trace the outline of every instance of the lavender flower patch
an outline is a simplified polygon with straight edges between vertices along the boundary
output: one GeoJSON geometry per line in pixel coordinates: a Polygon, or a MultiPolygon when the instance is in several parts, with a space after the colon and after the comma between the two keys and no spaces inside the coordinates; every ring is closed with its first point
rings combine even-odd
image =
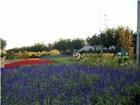
{"type": "Polygon", "coordinates": [[[112,70],[110,68],[104,67],[106,68],[92,67],[78,64],[68,65],[61,64],[59,65],[51,65],[49,66],[45,64],[43,65],[37,65],[26,67],[15,69],[1,69],[1,101],[2,105],[97,105],[95,104],[102,105],[122,105],[129,104],[129,105],[133,104],[137,105],[139,104],[140,92],[140,71],[137,71],[133,69],[129,70],[120,69],[112,70]]]}

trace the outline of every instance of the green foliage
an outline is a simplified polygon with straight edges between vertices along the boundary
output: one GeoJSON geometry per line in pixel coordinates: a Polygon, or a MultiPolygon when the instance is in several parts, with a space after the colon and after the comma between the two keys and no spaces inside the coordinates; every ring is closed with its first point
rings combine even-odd
{"type": "Polygon", "coordinates": [[[16,53],[21,52],[29,51],[34,52],[38,52],[47,51],[47,46],[45,44],[41,43],[35,43],[34,45],[30,46],[26,46],[18,48],[16,48],[8,49],[7,52],[11,52],[12,51],[16,53]]]}
{"type": "Polygon", "coordinates": [[[120,26],[115,29],[113,28],[109,28],[103,31],[100,34],[96,35],[91,36],[93,37],[89,37],[85,40],[87,41],[89,45],[104,45],[102,46],[107,48],[111,47],[113,47],[116,48],[112,50],[114,50],[114,54],[115,53],[119,52],[121,48],[125,49],[126,52],[128,52],[130,58],[131,57],[135,55],[133,54],[136,47],[136,36],[133,32],[132,30],[127,27],[120,26]]]}
{"type": "Polygon", "coordinates": [[[121,56],[123,57],[119,56],[115,56],[114,54],[110,53],[97,54],[95,53],[85,53],[87,54],[83,54],[81,55],[76,57],[75,59],[79,62],[86,65],[95,66],[99,66],[103,67],[101,66],[117,67],[123,66],[126,67],[131,67],[134,63],[134,61],[127,56],[121,56]]]}
{"type": "Polygon", "coordinates": [[[133,38],[133,43],[132,47],[134,47],[134,52],[136,55],[136,43],[137,37],[137,33],[133,33],[132,38],[133,36],[132,40],[133,38]]]}
{"type": "Polygon", "coordinates": [[[64,54],[66,53],[66,52],[69,48],[71,40],[69,39],[63,40],[65,39],[61,39],[57,42],[55,42],[54,47],[55,48],[61,51],[63,55],[64,54]]]}
{"type": "Polygon", "coordinates": [[[81,105],[82,103],[82,97],[74,96],[73,95],[71,102],[72,105],[81,105]]]}
{"type": "Polygon", "coordinates": [[[104,47],[109,48],[111,46],[116,46],[117,44],[117,36],[115,32],[116,32],[114,28],[110,29],[109,27],[108,29],[104,31],[99,34],[101,43],[104,47]]]}
{"type": "Polygon", "coordinates": [[[93,85],[91,84],[95,81],[99,81],[97,80],[99,79],[97,75],[89,74],[87,74],[81,73],[79,77],[79,83],[78,84],[84,87],[84,86],[88,86],[93,85]]]}
{"type": "Polygon", "coordinates": [[[76,38],[78,39],[73,39],[71,42],[71,49],[74,50],[78,50],[84,46],[84,40],[80,39],[76,38]]]}
{"type": "Polygon", "coordinates": [[[47,51],[35,52],[30,51],[26,51],[20,52],[22,51],[16,52],[12,51],[8,51],[6,55],[7,59],[19,59],[32,58],[38,58],[39,57],[48,55],[48,52],[47,51]]]}
{"type": "Polygon", "coordinates": [[[69,55],[73,54],[74,49],[75,50],[78,50],[84,46],[84,40],[80,39],[72,39],[74,40],[66,39],[60,39],[59,41],[54,43],[54,48],[59,49],[57,50],[61,51],[61,53],[65,55],[69,55]]]}
{"type": "Polygon", "coordinates": [[[34,105],[39,105],[39,104],[38,100],[35,100],[34,103],[34,105]]]}
{"type": "Polygon", "coordinates": [[[7,52],[6,55],[6,59],[8,59],[12,60],[17,58],[14,51],[9,51],[11,52],[7,52]]]}
{"type": "Polygon", "coordinates": [[[76,63],[75,58],[73,56],[59,55],[57,56],[42,56],[41,58],[47,59],[53,61],[54,61],[60,64],[72,64],[76,63]]]}
{"type": "Polygon", "coordinates": [[[97,92],[93,92],[91,95],[91,99],[90,100],[92,104],[93,105],[113,105],[111,104],[116,105],[134,105],[130,103],[132,103],[130,99],[131,98],[126,96],[120,95],[122,96],[118,95],[117,95],[113,97],[111,95],[106,89],[101,95],[97,94],[95,93],[97,92]]]}
{"type": "Polygon", "coordinates": [[[36,43],[32,46],[31,47],[32,51],[39,52],[39,51],[43,51],[47,50],[46,44],[45,46],[43,43],[36,43]]]}
{"type": "Polygon", "coordinates": [[[101,44],[100,41],[100,37],[97,35],[95,34],[91,37],[87,37],[86,40],[87,41],[89,45],[93,46],[96,45],[100,45],[101,44]]]}
{"type": "Polygon", "coordinates": [[[96,34],[91,37],[89,37],[85,40],[89,43],[88,44],[93,46],[96,45],[103,45],[105,47],[109,48],[111,46],[116,46],[117,44],[117,39],[116,32],[114,28],[109,28],[105,30],[100,33],[101,34],[96,35],[96,34]]]}
{"type": "Polygon", "coordinates": [[[97,105],[112,105],[113,101],[111,96],[110,96],[109,92],[104,91],[106,92],[102,93],[102,95],[97,97],[96,104],[97,105]]]}
{"type": "Polygon", "coordinates": [[[0,39],[0,55],[1,57],[5,57],[6,55],[6,53],[4,49],[5,49],[6,45],[7,45],[6,40],[5,40],[1,38],[0,39]]]}
{"type": "Polygon", "coordinates": [[[0,39],[0,45],[2,50],[4,50],[4,49],[6,46],[7,45],[6,40],[5,40],[1,38],[0,39]]]}
{"type": "Polygon", "coordinates": [[[52,105],[64,105],[63,101],[58,98],[54,98],[52,101],[52,105]]]}
{"type": "Polygon", "coordinates": [[[121,56],[123,57],[120,56],[118,57],[116,58],[118,58],[117,63],[120,65],[122,65],[126,63],[127,65],[127,61],[129,60],[129,57],[127,56],[121,56]]]}
{"type": "Polygon", "coordinates": [[[134,85],[130,85],[125,88],[125,93],[129,95],[131,95],[130,99],[132,103],[131,104],[135,105],[139,105],[140,103],[140,85],[136,85],[138,84],[134,85]]]}
{"type": "Polygon", "coordinates": [[[131,56],[133,52],[132,50],[131,52],[131,48],[133,45],[133,38],[132,34],[133,36],[133,31],[128,28],[129,27],[123,27],[121,26],[117,28],[116,31],[118,36],[117,43],[118,41],[117,45],[118,44],[117,46],[121,48],[124,48],[127,53],[128,51],[129,56],[131,56]]]}

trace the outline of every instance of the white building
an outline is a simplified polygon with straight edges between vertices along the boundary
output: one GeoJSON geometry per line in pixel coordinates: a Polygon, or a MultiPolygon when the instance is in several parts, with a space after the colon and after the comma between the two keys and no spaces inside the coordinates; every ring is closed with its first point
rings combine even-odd
{"type": "Polygon", "coordinates": [[[87,51],[99,51],[103,48],[102,47],[101,45],[91,46],[87,45],[89,46],[85,46],[79,50],[78,51],[78,52],[87,51]]]}

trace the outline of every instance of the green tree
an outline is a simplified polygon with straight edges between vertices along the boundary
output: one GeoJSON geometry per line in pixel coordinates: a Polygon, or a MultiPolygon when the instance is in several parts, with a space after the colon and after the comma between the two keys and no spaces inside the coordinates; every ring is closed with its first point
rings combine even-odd
{"type": "Polygon", "coordinates": [[[14,51],[15,53],[27,51],[33,51],[37,52],[40,51],[44,51],[48,50],[46,45],[42,43],[35,43],[34,45],[30,46],[26,46],[18,48],[16,48],[8,49],[7,52],[9,52],[14,51]]]}
{"type": "Polygon", "coordinates": [[[78,39],[73,39],[71,42],[72,51],[73,50],[77,50],[81,49],[84,45],[84,40],[80,39],[76,38],[78,39]]]}
{"type": "Polygon", "coordinates": [[[2,50],[4,50],[6,46],[7,45],[6,40],[5,40],[1,38],[0,39],[0,45],[2,50]]]}
{"type": "Polygon", "coordinates": [[[99,35],[95,34],[91,37],[89,37],[85,40],[89,43],[88,44],[93,46],[96,45],[102,45],[107,48],[111,47],[109,46],[115,46],[113,47],[117,46],[117,39],[116,30],[113,28],[109,28],[103,31],[99,34],[97,34],[99,35]]]}
{"type": "Polygon", "coordinates": [[[134,52],[136,55],[136,43],[137,37],[137,33],[133,33],[132,38],[133,36],[133,42],[134,52]]]}
{"type": "Polygon", "coordinates": [[[100,42],[104,47],[109,48],[111,46],[115,46],[113,47],[117,46],[117,37],[116,32],[114,28],[109,28],[99,34],[100,38],[100,42]]]}
{"type": "Polygon", "coordinates": [[[93,46],[96,45],[100,45],[100,37],[97,35],[95,34],[91,37],[87,37],[86,40],[87,41],[89,45],[93,46]]]}
{"type": "Polygon", "coordinates": [[[57,50],[61,51],[62,54],[66,54],[67,50],[71,49],[70,48],[69,49],[71,40],[69,39],[60,39],[60,40],[54,43],[54,48],[59,49],[57,50]]]}
{"type": "Polygon", "coordinates": [[[35,52],[42,51],[46,51],[47,50],[47,46],[42,43],[36,43],[32,46],[31,47],[30,49],[33,51],[37,51],[35,52]]]}
{"type": "Polygon", "coordinates": [[[61,39],[58,41],[54,43],[54,48],[59,49],[57,50],[61,51],[62,54],[72,54],[74,50],[78,50],[84,46],[84,40],[80,39],[76,38],[78,39],[69,40],[71,39],[61,39]]]}

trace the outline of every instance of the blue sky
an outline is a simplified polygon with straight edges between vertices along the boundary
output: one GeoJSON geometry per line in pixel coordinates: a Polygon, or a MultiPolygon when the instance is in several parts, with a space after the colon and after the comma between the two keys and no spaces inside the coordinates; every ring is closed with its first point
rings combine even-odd
{"type": "Polygon", "coordinates": [[[95,33],[98,33],[99,31],[104,29],[104,26],[111,27],[116,27],[120,25],[129,26],[132,30],[136,31],[137,23],[137,0],[1,0],[0,3],[0,33],[1,37],[7,40],[7,44],[8,44],[6,48],[20,47],[22,46],[33,45],[33,43],[42,42],[47,43],[51,43],[62,38],[84,38],[84,40],[87,36],[91,36],[95,33]]]}

